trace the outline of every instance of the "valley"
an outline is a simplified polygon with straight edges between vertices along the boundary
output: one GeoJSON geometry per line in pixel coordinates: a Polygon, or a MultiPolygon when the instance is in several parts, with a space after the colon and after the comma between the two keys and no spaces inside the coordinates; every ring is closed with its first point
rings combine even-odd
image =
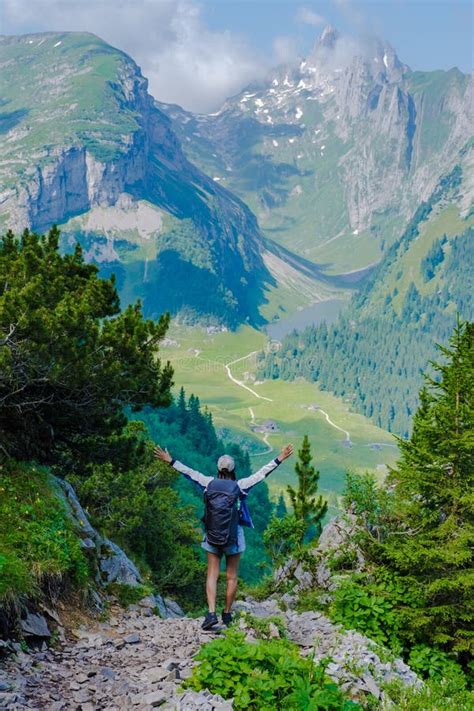
{"type": "MultiPolygon", "coordinates": [[[[255,381],[258,353],[266,347],[267,339],[263,333],[244,325],[236,332],[209,332],[205,328],[181,326],[173,323],[160,353],[163,360],[169,359],[173,366],[177,383],[200,398],[201,404],[211,411],[216,429],[225,440],[236,442],[249,449],[254,467],[277,454],[280,448],[290,440],[298,447],[304,434],[308,434],[312,444],[315,464],[321,473],[321,488],[335,507],[343,486],[345,471],[349,469],[357,472],[372,471],[381,481],[388,466],[396,462],[397,452],[394,438],[361,415],[350,412],[348,403],[301,379],[292,383],[279,380],[255,381]]],[[[267,480],[272,498],[276,498],[295,477],[292,463],[285,463],[267,480]]]]}

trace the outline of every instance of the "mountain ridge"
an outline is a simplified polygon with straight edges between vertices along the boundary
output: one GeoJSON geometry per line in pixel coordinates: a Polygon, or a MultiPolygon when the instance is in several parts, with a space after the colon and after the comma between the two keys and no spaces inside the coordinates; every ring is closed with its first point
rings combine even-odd
{"type": "MultiPolygon", "coordinates": [[[[48,33],[0,39],[0,61],[3,67],[0,90],[3,100],[2,126],[5,137],[0,155],[0,213],[3,226],[20,230],[27,226],[42,232],[53,223],[65,223],[64,232],[68,239],[68,220],[96,208],[112,207],[118,203],[136,205],[145,199],[155,207],[157,225],[166,217],[168,232],[153,230],[153,241],[164,241],[164,247],[157,246],[155,257],[165,251],[164,265],[158,264],[163,293],[174,285],[167,272],[175,268],[183,275],[183,295],[169,300],[172,311],[197,311],[185,288],[188,279],[204,291],[217,292],[225,305],[223,309],[216,301],[207,312],[207,316],[233,325],[241,320],[259,323],[258,305],[264,300],[264,284],[274,282],[261,259],[260,234],[256,219],[242,201],[214,182],[189,162],[183,153],[168,118],[157,109],[147,91],[147,81],[131,58],[91,34],[71,33],[48,33]],[[201,257],[191,264],[187,256],[189,240],[201,257]],[[187,240],[176,238],[183,224],[187,240]],[[202,273],[195,273],[201,261],[202,273]]],[[[144,300],[144,308],[150,315],[166,307],[159,295],[147,293],[144,300]]],[[[106,243],[115,242],[112,230],[101,234],[106,243]]],[[[198,310],[205,318],[206,310],[201,298],[198,310]]],[[[84,234],[79,232],[72,236],[84,241],[84,234]]],[[[107,255],[102,253],[102,262],[107,262],[107,255]]]]}
{"type": "Polygon", "coordinates": [[[226,101],[214,114],[192,114],[172,105],[158,104],[171,118],[187,154],[217,180],[241,196],[254,211],[265,234],[320,265],[326,265],[327,273],[338,273],[379,261],[385,249],[400,235],[419,203],[430,196],[442,174],[458,163],[459,153],[471,135],[470,104],[472,96],[472,79],[455,69],[445,72],[415,72],[400,61],[390,44],[374,40],[362,55],[352,56],[355,47],[329,29],[306,59],[274,69],[265,81],[254,84],[226,101]],[[355,246],[351,261],[347,254],[355,246]]]}

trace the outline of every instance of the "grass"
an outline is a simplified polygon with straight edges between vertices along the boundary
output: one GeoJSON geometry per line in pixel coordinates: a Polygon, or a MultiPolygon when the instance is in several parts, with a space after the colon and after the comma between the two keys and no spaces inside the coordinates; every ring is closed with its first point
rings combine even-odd
{"type": "MultiPolygon", "coordinates": [[[[423,258],[427,255],[435,240],[441,238],[444,234],[451,241],[464,232],[470,225],[474,224],[474,218],[462,219],[459,213],[459,209],[456,205],[452,204],[447,206],[443,206],[425,222],[421,223],[419,236],[410,243],[409,249],[405,252],[400,248],[397,258],[391,266],[389,271],[378,285],[377,297],[372,299],[374,306],[377,310],[387,294],[392,294],[395,288],[399,291],[392,299],[393,306],[398,313],[401,311],[409,285],[413,282],[422,296],[433,294],[444,286],[444,269],[440,268],[433,279],[428,282],[424,282],[420,268],[423,258]]],[[[445,249],[451,248],[448,242],[445,249]]]]}
{"type": "MultiPolygon", "coordinates": [[[[256,367],[255,355],[231,366],[232,375],[246,384],[260,396],[271,400],[261,399],[229,380],[224,364],[265,347],[266,335],[248,327],[242,327],[235,333],[207,334],[205,330],[197,327],[189,328],[173,324],[168,336],[178,344],[162,348],[161,357],[170,360],[175,370],[175,381],[189,393],[193,392],[200,397],[201,403],[208,406],[213,415],[215,425],[227,439],[242,443],[249,448],[254,468],[261,466],[277,454],[281,447],[290,440],[298,447],[305,433],[309,435],[313,448],[314,461],[321,473],[321,488],[328,494],[331,505],[336,506],[343,486],[345,472],[349,469],[357,471],[372,471],[382,478],[386,465],[394,464],[397,454],[392,435],[374,425],[362,415],[350,412],[348,403],[320,390],[315,384],[300,380],[295,382],[279,381],[267,381],[257,384],[245,378],[254,374],[256,367]],[[251,414],[251,407],[256,424],[271,419],[277,423],[278,431],[268,436],[271,453],[263,440],[263,435],[251,432],[251,414]],[[350,433],[352,447],[344,446],[345,434],[328,423],[321,410],[308,410],[309,405],[315,405],[325,411],[334,424],[350,433]],[[382,443],[382,449],[371,448],[372,443],[382,443]]],[[[288,460],[267,480],[273,498],[284,492],[287,484],[294,481],[294,461],[288,460]]]]}
{"type": "MultiPolygon", "coordinates": [[[[31,161],[23,162],[24,158],[38,152],[38,146],[77,145],[81,133],[87,134],[85,140],[91,152],[98,158],[109,159],[124,149],[123,137],[139,129],[134,110],[118,106],[121,98],[112,84],[120,68],[126,70],[129,61],[123,53],[112,48],[95,36],[87,33],[50,33],[52,34],[26,36],[14,42],[0,41],[0,60],[4,66],[0,80],[0,95],[6,101],[9,115],[24,111],[24,117],[17,125],[17,137],[2,146],[2,159],[7,158],[16,163],[14,168],[11,163],[3,170],[6,182],[9,176],[21,177],[27,173],[31,161]]],[[[47,152],[41,151],[37,158],[37,162],[54,160],[47,152]]]]}
{"type": "Polygon", "coordinates": [[[52,479],[46,470],[27,463],[7,462],[0,470],[0,603],[11,601],[21,594],[32,596],[39,595],[44,582],[55,580],[60,583],[65,577],[79,587],[88,579],[88,567],[80,547],[80,541],[75,533],[60,495],[55,489],[52,479]]]}

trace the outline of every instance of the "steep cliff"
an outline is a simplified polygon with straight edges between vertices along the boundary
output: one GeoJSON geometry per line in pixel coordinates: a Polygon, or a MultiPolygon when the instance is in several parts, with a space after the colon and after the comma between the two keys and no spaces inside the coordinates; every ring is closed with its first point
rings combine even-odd
{"type": "Polygon", "coordinates": [[[65,244],[79,239],[104,268],[116,271],[125,296],[141,296],[147,313],[154,315],[164,309],[234,325],[245,320],[255,323],[261,321],[258,311],[265,286],[273,281],[262,260],[260,236],[256,218],[241,201],[188,162],[167,117],[157,108],[147,91],[147,83],[134,61],[95,36],[83,33],[47,33],[0,38],[0,134],[0,226],[18,231],[28,226],[42,232],[54,223],[64,224],[65,244]]]}

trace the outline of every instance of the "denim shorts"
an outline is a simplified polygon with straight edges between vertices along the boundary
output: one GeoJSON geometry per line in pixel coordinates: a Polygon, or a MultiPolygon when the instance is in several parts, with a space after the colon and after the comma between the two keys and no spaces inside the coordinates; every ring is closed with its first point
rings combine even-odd
{"type": "Polygon", "coordinates": [[[221,547],[215,546],[207,542],[206,536],[205,534],[201,545],[204,550],[219,556],[225,555],[227,556],[242,553],[246,548],[244,532],[242,526],[238,526],[237,544],[234,543],[225,547],[221,547]]]}

